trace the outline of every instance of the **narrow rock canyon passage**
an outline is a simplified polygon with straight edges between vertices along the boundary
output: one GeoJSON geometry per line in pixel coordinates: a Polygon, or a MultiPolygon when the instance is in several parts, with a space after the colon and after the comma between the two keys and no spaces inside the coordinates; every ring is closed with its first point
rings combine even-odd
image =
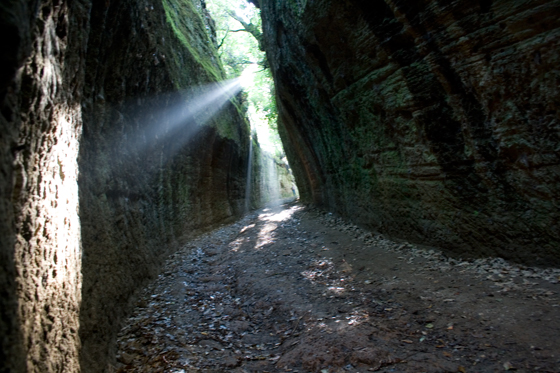
{"type": "Polygon", "coordinates": [[[560,0],[0,0],[0,354],[0,373],[243,372],[335,373],[340,372],[560,372],[560,0]]]}
{"type": "Polygon", "coordinates": [[[457,260],[447,258],[438,251],[373,235],[320,210],[292,204],[256,211],[235,224],[222,227],[191,242],[168,259],[161,275],[144,290],[131,317],[118,337],[117,372],[370,372],[493,372],[511,370],[521,372],[556,372],[560,365],[559,270],[543,270],[510,264],[501,259],[457,260]]]}

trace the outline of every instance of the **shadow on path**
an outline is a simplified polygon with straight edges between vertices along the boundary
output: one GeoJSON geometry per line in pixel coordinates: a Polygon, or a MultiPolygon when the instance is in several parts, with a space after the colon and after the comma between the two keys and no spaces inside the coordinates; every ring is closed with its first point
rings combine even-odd
{"type": "Polygon", "coordinates": [[[170,258],[164,272],[145,292],[128,324],[120,333],[117,371],[122,372],[370,372],[490,372],[507,370],[556,372],[560,363],[558,279],[559,270],[539,270],[513,266],[500,259],[489,259],[466,262],[446,258],[436,251],[421,249],[407,243],[391,241],[364,231],[327,213],[294,204],[256,211],[241,221],[201,237],[170,258]]]}

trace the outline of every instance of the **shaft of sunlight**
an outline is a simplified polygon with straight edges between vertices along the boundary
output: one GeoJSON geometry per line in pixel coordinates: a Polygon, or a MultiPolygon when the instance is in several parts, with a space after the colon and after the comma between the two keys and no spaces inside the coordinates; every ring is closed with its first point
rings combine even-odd
{"type": "MultiPolygon", "coordinates": [[[[160,95],[150,99],[146,99],[142,104],[144,112],[144,117],[138,120],[138,127],[144,129],[136,133],[130,144],[135,147],[137,151],[144,151],[153,144],[155,139],[159,141],[173,139],[168,145],[177,148],[170,151],[181,149],[198,131],[204,125],[217,115],[231,98],[242,90],[241,77],[229,80],[210,84],[172,93],[160,95]]],[[[134,108],[130,110],[139,110],[134,108]]]]}
{"type": "Polygon", "coordinates": [[[189,96],[193,98],[188,99],[186,106],[187,111],[191,113],[192,116],[199,125],[203,125],[220,111],[223,106],[229,101],[229,99],[241,91],[242,87],[242,77],[226,81],[213,84],[195,89],[189,96]]]}
{"type": "Polygon", "coordinates": [[[253,148],[252,127],[251,129],[251,133],[249,137],[249,153],[247,169],[247,173],[245,193],[245,212],[248,213],[251,207],[251,202],[252,180],[252,175],[253,153],[253,148]]]}

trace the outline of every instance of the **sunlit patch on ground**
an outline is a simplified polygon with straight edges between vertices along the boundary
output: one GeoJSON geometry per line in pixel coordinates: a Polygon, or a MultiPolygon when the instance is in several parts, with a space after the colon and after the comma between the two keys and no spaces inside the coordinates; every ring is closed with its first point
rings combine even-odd
{"type": "Polygon", "coordinates": [[[231,249],[231,251],[236,252],[238,251],[245,241],[245,238],[241,237],[238,237],[238,238],[234,240],[228,245],[231,249]]]}
{"type": "MultiPolygon", "coordinates": [[[[280,210],[269,209],[252,215],[236,224],[190,243],[184,254],[176,254],[153,288],[147,290],[135,314],[120,335],[117,372],[151,373],[162,372],[208,373],[223,372],[296,372],[363,373],[367,371],[416,373],[422,371],[445,372],[469,371],[476,364],[476,371],[496,371],[513,366],[519,371],[557,371],[552,368],[558,366],[557,323],[552,316],[557,306],[557,282],[551,283],[547,293],[534,294],[533,287],[522,288],[523,280],[516,283],[520,288],[508,291],[523,299],[507,298],[493,280],[482,283],[492,269],[477,279],[464,272],[466,265],[447,266],[446,262],[408,262],[412,253],[395,252],[370,245],[359,231],[351,235],[339,225],[327,227],[304,210],[288,219],[277,221],[280,210]],[[375,272],[364,267],[365,255],[377,265],[375,272]],[[530,349],[518,342],[529,337],[538,349],[530,349]],[[259,250],[253,249],[261,239],[271,241],[259,250]]],[[[402,244],[390,243],[396,248],[402,244]]]]}
{"type": "Polygon", "coordinates": [[[264,213],[259,215],[259,220],[270,221],[280,222],[289,220],[292,216],[295,213],[303,208],[302,206],[293,206],[287,209],[277,210],[279,209],[268,208],[263,210],[264,213]]]}
{"type": "Polygon", "coordinates": [[[258,238],[254,249],[260,249],[265,246],[274,243],[275,236],[274,232],[278,227],[278,223],[289,220],[295,212],[299,211],[303,207],[299,206],[292,206],[291,208],[279,210],[278,208],[267,208],[263,210],[263,213],[258,216],[259,221],[264,222],[258,234],[258,238]]]}
{"type": "Polygon", "coordinates": [[[245,232],[250,229],[255,227],[255,224],[250,224],[245,226],[240,230],[239,234],[240,233],[241,234],[245,232]]]}
{"type": "Polygon", "coordinates": [[[337,270],[334,262],[330,259],[325,258],[321,258],[313,261],[307,270],[300,273],[306,279],[317,285],[327,285],[322,295],[330,298],[344,294],[348,290],[347,288],[354,278],[351,276],[352,268],[344,260],[337,270]]]}
{"type": "Polygon", "coordinates": [[[266,223],[261,229],[258,235],[257,245],[256,243],[255,248],[255,249],[259,249],[266,245],[270,244],[275,242],[273,232],[278,228],[277,224],[271,223],[266,223]]]}

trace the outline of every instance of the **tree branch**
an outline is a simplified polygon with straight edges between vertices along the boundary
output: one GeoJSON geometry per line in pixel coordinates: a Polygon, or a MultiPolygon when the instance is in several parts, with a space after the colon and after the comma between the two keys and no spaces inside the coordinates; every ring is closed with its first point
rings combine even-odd
{"type": "Polygon", "coordinates": [[[221,41],[217,47],[218,50],[222,47],[230,31],[228,26],[228,30],[226,31],[224,36],[221,41]]]}
{"type": "Polygon", "coordinates": [[[242,25],[244,29],[242,30],[238,30],[235,32],[239,31],[243,31],[243,30],[251,34],[257,41],[259,46],[259,50],[264,51],[263,38],[262,33],[257,26],[252,23],[248,23],[246,22],[240,17],[235,13],[231,11],[227,11],[228,14],[242,25]]]}

